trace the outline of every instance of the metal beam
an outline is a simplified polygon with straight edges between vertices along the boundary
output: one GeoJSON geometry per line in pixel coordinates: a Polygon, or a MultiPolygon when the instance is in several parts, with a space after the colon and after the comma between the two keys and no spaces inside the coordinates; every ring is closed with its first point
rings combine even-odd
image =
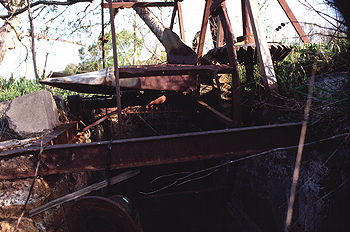
{"type": "MultiPolygon", "coordinates": [[[[113,2],[112,5],[113,8],[129,8],[138,7],[142,8],[151,7],[169,7],[174,6],[177,4],[174,2],[113,2]]],[[[108,3],[104,3],[103,6],[103,8],[109,8],[108,3]]]]}
{"type": "MultiPolygon", "coordinates": [[[[244,156],[270,150],[276,148],[293,146],[298,144],[301,123],[291,123],[287,124],[273,125],[211,131],[142,138],[115,140],[111,142],[111,161],[110,165],[112,169],[117,169],[175,163],[234,156],[244,156]]],[[[109,141],[80,144],[54,145],[46,147],[42,155],[42,162],[46,169],[39,170],[39,175],[43,175],[89,171],[105,170],[107,165],[106,153],[108,148],[109,141]]],[[[34,170],[23,173],[1,173],[0,179],[9,179],[19,177],[28,177],[34,175],[34,170]]]]}
{"type": "Polygon", "coordinates": [[[312,42],[310,40],[302,28],[298,21],[294,15],[292,11],[289,7],[285,0],[277,0],[284,11],[301,39],[304,43],[309,44],[312,42]]]}

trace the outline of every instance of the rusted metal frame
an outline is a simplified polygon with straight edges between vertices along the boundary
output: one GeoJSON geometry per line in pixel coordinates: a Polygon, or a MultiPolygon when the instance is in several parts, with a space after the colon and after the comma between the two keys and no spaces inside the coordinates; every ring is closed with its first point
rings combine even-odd
{"type": "Polygon", "coordinates": [[[231,119],[227,117],[207,104],[205,102],[198,100],[196,100],[196,101],[201,108],[205,110],[211,115],[227,126],[229,127],[233,127],[235,124],[235,122],[231,119]]]}
{"type": "Polygon", "coordinates": [[[180,37],[185,43],[185,36],[184,27],[183,18],[181,5],[181,1],[177,0],[175,0],[177,7],[178,17],[179,21],[180,37]]]}
{"type": "MultiPolygon", "coordinates": [[[[112,8],[130,8],[137,7],[141,8],[152,7],[170,7],[175,5],[177,3],[173,2],[112,2],[112,8]]],[[[108,3],[104,3],[103,6],[103,8],[109,8],[109,7],[108,3]]]]}
{"type": "MultiPolygon", "coordinates": [[[[53,132],[47,135],[43,138],[43,146],[53,145],[60,144],[67,144],[74,139],[78,128],[78,122],[72,122],[64,125],[53,132]]],[[[41,139],[30,146],[23,148],[5,151],[4,151],[0,153],[0,157],[4,157],[8,156],[30,152],[35,152],[40,150],[41,144],[41,139]]]]}
{"type": "Polygon", "coordinates": [[[292,11],[289,7],[286,1],[284,0],[278,0],[279,3],[282,8],[287,16],[289,20],[292,24],[299,36],[304,43],[309,44],[312,42],[310,40],[302,28],[298,21],[294,15],[292,11]]]}
{"type": "Polygon", "coordinates": [[[247,82],[253,84],[252,82],[254,79],[254,63],[255,49],[254,49],[250,46],[249,46],[245,54],[246,55],[244,63],[245,68],[246,72],[246,76],[247,82]]]}
{"type": "Polygon", "coordinates": [[[217,17],[217,27],[216,44],[216,48],[224,46],[224,32],[220,19],[220,17],[217,17]]]}
{"type": "MultiPolygon", "coordinates": [[[[271,150],[272,149],[294,146],[298,144],[298,136],[300,133],[301,123],[284,124],[230,129],[213,131],[140,138],[117,140],[112,141],[111,146],[111,169],[116,169],[167,164],[235,156],[245,156],[271,150]]],[[[105,159],[101,159],[101,155],[106,153],[109,141],[80,144],[54,145],[46,147],[42,155],[42,162],[46,168],[39,171],[39,175],[43,175],[89,171],[105,170],[106,166],[105,159]]],[[[0,179],[5,179],[34,176],[34,171],[29,171],[24,173],[4,173],[0,175],[0,179]]]]}
{"type": "Polygon", "coordinates": [[[254,43],[254,42],[251,25],[250,19],[246,3],[246,0],[241,0],[242,13],[243,29],[243,35],[245,43],[246,44],[254,43]]]}
{"type": "Polygon", "coordinates": [[[117,111],[119,110],[115,110],[115,111],[108,113],[104,116],[97,120],[91,124],[85,127],[82,131],[84,132],[88,130],[94,126],[98,125],[99,124],[107,119],[111,116],[119,112],[117,111]]]}
{"type": "Polygon", "coordinates": [[[200,74],[203,75],[207,75],[215,73],[227,73],[232,71],[232,67],[228,65],[202,65],[198,66],[192,65],[168,65],[164,66],[156,65],[148,65],[144,66],[140,66],[135,68],[131,68],[125,67],[119,68],[120,78],[142,77],[151,76],[158,76],[163,75],[161,76],[182,75],[196,75],[200,74]]]}
{"type": "Polygon", "coordinates": [[[121,139],[122,135],[122,127],[121,108],[121,100],[120,91],[119,76],[118,65],[117,54],[116,37],[114,20],[114,16],[112,4],[112,0],[108,0],[111,27],[112,37],[113,52],[114,68],[115,82],[116,86],[115,87],[116,91],[116,95],[118,115],[118,138],[121,139]]]}
{"type": "Polygon", "coordinates": [[[220,5],[226,1],[224,0],[214,0],[210,8],[210,14],[213,15],[216,10],[220,7],[222,6],[220,5]]]}
{"type": "Polygon", "coordinates": [[[172,30],[173,30],[173,27],[175,20],[177,9],[177,4],[175,4],[173,10],[171,20],[169,29],[172,30]]]}
{"type": "Polygon", "coordinates": [[[104,0],[101,0],[101,25],[102,23],[101,34],[102,34],[101,37],[102,53],[103,68],[105,68],[106,64],[105,59],[105,43],[106,41],[104,29],[104,13],[103,8],[104,0]]]}
{"type": "Polygon", "coordinates": [[[198,64],[201,64],[201,58],[203,54],[203,50],[205,41],[206,32],[209,18],[210,14],[210,8],[212,4],[213,0],[206,0],[206,1],[203,18],[201,28],[199,42],[197,50],[198,62],[198,64]]]}
{"type": "Polygon", "coordinates": [[[237,56],[234,41],[234,37],[232,31],[232,30],[224,2],[223,2],[219,8],[217,8],[217,13],[219,14],[222,25],[224,29],[226,41],[226,43],[228,55],[230,65],[233,67],[232,74],[232,84],[233,104],[233,118],[236,123],[239,124],[241,123],[241,96],[239,75],[238,64],[237,56]]]}

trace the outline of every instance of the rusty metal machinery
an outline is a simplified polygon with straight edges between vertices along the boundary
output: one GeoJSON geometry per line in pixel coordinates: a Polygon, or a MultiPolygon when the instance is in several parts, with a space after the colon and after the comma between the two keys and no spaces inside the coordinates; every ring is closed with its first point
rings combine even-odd
{"type": "Polygon", "coordinates": [[[75,202],[70,208],[66,217],[67,221],[67,225],[70,232],[120,232],[141,232],[142,230],[138,214],[133,211],[131,203],[128,199],[122,196],[116,196],[118,195],[107,198],[96,196],[83,197],[75,202]]]}

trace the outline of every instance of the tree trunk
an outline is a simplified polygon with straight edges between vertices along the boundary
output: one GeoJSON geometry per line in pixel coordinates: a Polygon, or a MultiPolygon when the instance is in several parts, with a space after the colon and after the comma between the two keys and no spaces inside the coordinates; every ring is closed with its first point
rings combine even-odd
{"type": "Polygon", "coordinates": [[[20,21],[16,16],[15,18],[13,18],[4,23],[2,27],[0,29],[0,64],[1,64],[8,49],[14,49],[16,46],[18,40],[15,31],[12,29],[15,28],[15,30],[18,26],[20,21]],[[12,28],[11,26],[12,24],[12,28]]]}

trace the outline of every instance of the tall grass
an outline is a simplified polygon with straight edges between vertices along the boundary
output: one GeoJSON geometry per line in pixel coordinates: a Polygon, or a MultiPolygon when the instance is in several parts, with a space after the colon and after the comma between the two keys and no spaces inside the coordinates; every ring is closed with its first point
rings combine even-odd
{"type": "Polygon", "coordinates": [[[46,86],[39,83],[34,80],[28,80],[22,77],[23,78],[16,79],[12,77],[8,79],[7,79],[0,77],[0,102],[6,101],[10,101],[15,98],[21,96],[37,91],[42,90],[46,90],[50,91],[53,95],[61,95],[65,99],[68,95],[72,95],[77,93],[70,91],[53,87],[46,86]]]}

